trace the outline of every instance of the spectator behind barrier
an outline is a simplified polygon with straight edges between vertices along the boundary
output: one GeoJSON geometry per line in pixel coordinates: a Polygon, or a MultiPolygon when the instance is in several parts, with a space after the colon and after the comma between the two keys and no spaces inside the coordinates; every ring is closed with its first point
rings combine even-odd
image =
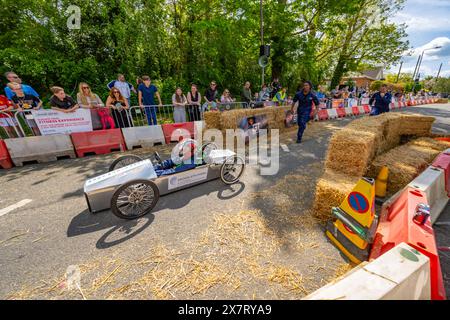
{"type": "Polygon", "coordinates": [[[158,98],[159,106],[162,106],[162,103],[160,95],[156,86],[152,84],[149,76],[142,76],[142,82],[138,88],[138,102],[140,107],[143,108],[145,107],[145,112],[147,119],[149,125],[157,125],[156,107],[154,106],[156,105],[154,97],[156,96],[158,98]]]}
{"type": "Polygon", "coordinates": [[[79,85],[79,91],[77,94],[77,102],[81,108],[92,109],[103,107],[104,107],[104,105],[102,101],[98,95],[92,92],[88,84],[83,82],[82,81],[79,85]]]}
{"type": "MultiPolygon", "coordinates": [[[[10,82],[18,83],[18,84],[22,85],[22,88],[25,94],[32,95],[38,98],[40,98],[38,94],[31,86],[23,84],[21,78],[15,73],[11,71],[5,73],[5,75],[6,79],[10,82]]],[[[12,100],[13,95],[15,94],[9,87],[5,87],[4,91],[6,95],[9,100],[12,100]]]]}
{"type": "Polygon", "coordinates": [[[178,87],[172,97],[172,103],[174,107],[174,112],[173,114],[175,123],[185,123],[186,121],[186,111],[187,99],[185,95],[183,94],[182,89],[178,87]]]}
{"type": "Polygon", "coordinates": [[[279,78],[277,77],[275,78],[274,78],[271,84],[271,90],[270,99],[273,99],[277,93],[281,90],[282,87],[279,81],[279,78]]]}
{"type": "Polygon", "coordinates": [[[241,92],[241,100],[249,105],[250,104],[252,100],[251,83],[247,81],[244,86],[241,92]]]}
{"type": "Polygon", "coordinates": [[[283,87],[282,87],[278,93],[274,96],[273,101],[274,102],[275,102],[280,106],[285,104],[287,100],[287,88],[283,87]]]}
{"type": "Polygon", "coordinates": [[[110,81],[107,85],[108,89],[110,90],[114,87],[116,87],[120,91],[122,96],[126,99],[127,99],[129,106],[131,103],[131,92],[137,93],[136,90],[132,84],[128,82],[126,82],[125,77],[123,74],[118,74],[118,76],[117,80],[110,81]]]}
{"type": "Polygon", "coordinates": [[[221,104],[224,104],[236,102],[234,101],[236,100],[232,98],[228,89],[225,89],[222,95],[220,100],[221,104]]]}
{"type": "Polygon", "coordinates": [[[217,106],[220,102],[218,99],[218,94],[217,85],[215,81],[210,82],[210,86],[206,91],[204,96],[205,102],[203,105],[202,110],[203,112],[209,110],[217,110],[217,106]]]}
{"type": "Polygon", "coordinates": [[[339,91],[339,86],[335,86],[337,87],[331,91],[331,95],[332,99],[341,99],[342,97],[342,93],[340,89],[339,91]]]}
{"type": "Polygon", "coordinates": [[[63,88],[55,86],[49,89],[52,91],[53,95],[50,100],[50,104],[52,109],[60,112],[67,113],[71,113],[76,111],[79,107],[79,106],[73,99],[73,98],[65,93],[63,88]]]}
{"type": "Polygon", "coordinates": [[[260,93],[259,91],[259,96],[261,100],[262,101],[266,101],[270,100],[270,88],[265,84],[263,84],[260,93]]]}
{"type": "Polygon", "coordinates": [[[106,102],[106,107],[111,109],[114,120],[115,126],[117,128],[122,128],[131,127],[127,111],[129,108],[128,100],[124,97],[122,95],[119,89],[113,87],[110,92],[106,102]]]}
{"type": "Polygon", "coordinates": [[[14,93],[11,100],[15,107],[18,111],[29,110],[36,110],[40,109],[42,105],[42,101],[37,97],[33,95],[25,93],[23,89],[21,84],[13,82],[7,84],[8,88],[14,93]]]}
{"type": "Polygon", "coordinates": [[[102,128],[102,130],[111,129],[115,129],[115,124],[113,118],[111,117],[109,108],[106,108],[104,104],[98,95],[92,92],[88,84],[83,82],[79,83],[79,91],[77,95],[77,102],[81,108],[90,109],[98,114],[102,128]]]}
{"type": "Polygon", "coordinates": [[[3,128],[7,133],[8,137],[11,138],[17,137],[17,135],[13,127],[14,127],[14,123],[10,123],[13,121],[14,115],[10,111],[14,110],[14,105],[6,96],[2,95],[0,95],[0,119],[6,119],[1,121],[7,126],[3,126],[3,128]],[[7,122],[7,125],[4,123],[7,122]]]}
{"type": "Polygon", "coordinates": [[[189,121],[200,121],[201,119],[201,95],[198,91],[197,85],[193,84],[192,83],[190,92],[187,93],[188,109],[189,121]]]}

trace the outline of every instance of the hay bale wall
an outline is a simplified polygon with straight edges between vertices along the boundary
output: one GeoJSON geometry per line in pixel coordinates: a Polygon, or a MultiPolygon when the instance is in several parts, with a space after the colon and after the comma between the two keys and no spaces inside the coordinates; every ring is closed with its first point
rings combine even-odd
{"type": "Polygon", "coordinates": [[[375,117],[367,117],[358,119],[333,135],[330,141],[325,166],[325,173],[317,183],[314,204],[315,215],[322,220],[331,218],[331,207],[339,206],[361,177],[366,176],[375,178],[383,165],[388,165],[390,172],[388,186],[388,192],[395,193],[396,189],[407,184],[412,180],[443,150],[447,148],[441,143],[428,138],[422,138],[411,142],[406,145],[398,147],[401,142],[402,136],[409,136],[422,137],[430,135],[434,118],[415,114],[388,113],[375,117]]]}
{"type": "Polygon", "coordinates": [[[345,198],[348,193],[350,193],[360,178],[350,175],[346,175],[330,170],[326,170],[322,177],[318,181],[316,187],[314,206],[314,214],[319,220],[326,221],[331,218],[331,211],[332,207],[339,206],[345,198]]]}
{"type": "Polygon", "coordinates": [[[276,129],[285,130],[285,112],[291,108],[289,107],[264,107],[266,108],[248,109],[236,109],[228,111],[222,112],[213,111],[209,112],[205,112],[204,117],[207,129],[217,129],[221,130],[232,129],[237,129],[240,121],[243,117],[247,117],[260,115],[264,114],[267,116],[268,124],[270,129],[276,129]]]}
{"type": "Polygon", "coordinates": [[[443,151],[450,147],[450,143],[437,141],[430,138],[421,138],[412,141],[404,145],[395,148],[375,158],[371,164],[366,176],[372,177],[376,177],[383,166],[387,166],[389,170],[387,189],[388,195],[392,195],[402,189],[414,179],[431,164],[434,159],[443,151]]]}
{"type": "Polygon", "coordinates": [[[370,163],[376,156],[385,152],[399,145],[401,137],[404,135],[425,136],[430,134],[432,125],[435,119],[431,117],[410,114],[389,113],[374,117],[357,119],[343,129],[337,132],[332,136],[326,159],[326,168],[342,173],[362,177],[366,172],[370,163]]]}

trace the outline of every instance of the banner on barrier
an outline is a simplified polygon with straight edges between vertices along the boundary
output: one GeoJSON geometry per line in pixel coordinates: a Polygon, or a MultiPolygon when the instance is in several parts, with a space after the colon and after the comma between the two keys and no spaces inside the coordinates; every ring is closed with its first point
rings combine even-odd
{"type": "Polygon", "coordinates": [[[345,100],[343,99],[333,99],[332,102],[332,108],[336,108],[345,107],[345,100]]]}
{"type": "Polygon", "coordinates": [[[51,110],[35,110],[31,111],[33,117],[42,135],[63,134],[69,134],[79,132],[86,132],[93,131],[93,128],[90,109],[79,109],[72,113],[67,113],[51,110]]]}

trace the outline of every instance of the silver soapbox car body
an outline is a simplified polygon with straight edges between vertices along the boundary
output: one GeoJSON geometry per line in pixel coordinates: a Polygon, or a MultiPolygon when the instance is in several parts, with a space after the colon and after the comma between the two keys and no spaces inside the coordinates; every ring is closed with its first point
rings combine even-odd
{"type": "Polygon", "coordinates": [[[192,169],[164,176],[157,177],[152,161],[148,159],[122,167],[86,181],[84,187],[84,191],[89,211],[93,213],[109,209],[118,217],[126,219],[135,219],[149,213],[155,206],[160,196],[178,191],[209,181],[220,178],[227,184],[233,184],[240,180],[245,167],[245,161],[230,150],[212,150],[209,154],[208,163],[199,165],[192,169]]]}

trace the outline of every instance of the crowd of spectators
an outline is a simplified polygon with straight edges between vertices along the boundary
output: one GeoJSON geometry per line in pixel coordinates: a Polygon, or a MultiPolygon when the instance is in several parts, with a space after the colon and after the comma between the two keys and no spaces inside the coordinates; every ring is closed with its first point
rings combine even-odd
{"type": "MultiPolygon", "coordinates": [[[[131,100],[132,94],[136,94],[138,103],[149,125],[158,125],[158,109],[164,107],[157,86],[153,84],[149,76],[143,76],[137,79],[137,90],[132,83],[128,82],[123,74],[118,74],[117,79],[106,84],[109,92],[105,102],[95,93],[91,91],[90,85],[84,82],[79,84],[76,100],[66,93],[63,88],[55,86],[51,88],[52,95],[49,102],[51,109],[64,113],[72,113],[80,108],[89,109],[99,118],[102,129],[123,128],[132,126],[132,121],[130,117],[131,100]]],[[[245,82],[240,93],[239,101],[232,95],[229,89],[225,88],[220,93],[216,82],[212,80],[202,96],[196,84],[192,84],[189,92],[185,95],[179,86],[172,95],[170,115],[175,123],[201,120],[203,112],[221,110],[221,106],[230,109],[234,106],[255,108],[269,106],[290,106],[295,102],[287,87],[282,85],[279,79],[275,78],[271,83],[264,84],[255,89],[249,81],[245,82]]],[[[0,95],[0,118],[6,118],[5,112],[41,109],[43,104],[38,94],[31,86],[24,84],[19,76],[13,72],[8,72],[4,75],[8,81],[5,91],[5,96],[0,95]]],[[[362,87],[342,85],[336,87],[330,91],[319,85],[316,90],[312,90],[320,103],[324,105],[333,99],[352,99],[371,98],[370,103],[386,101],[386,97],[394,97],[398,100],[404,98],[402,92],[388,92],[386,86],[381,89],[387,93],[381,100],[377,92],[371,92],[368,87],[362,87]]],[[[302,88],[298,88],[295,93],[299,92],[302,88]]],[[[426,95],[423,91],[418,95],[426,95]]]]}

